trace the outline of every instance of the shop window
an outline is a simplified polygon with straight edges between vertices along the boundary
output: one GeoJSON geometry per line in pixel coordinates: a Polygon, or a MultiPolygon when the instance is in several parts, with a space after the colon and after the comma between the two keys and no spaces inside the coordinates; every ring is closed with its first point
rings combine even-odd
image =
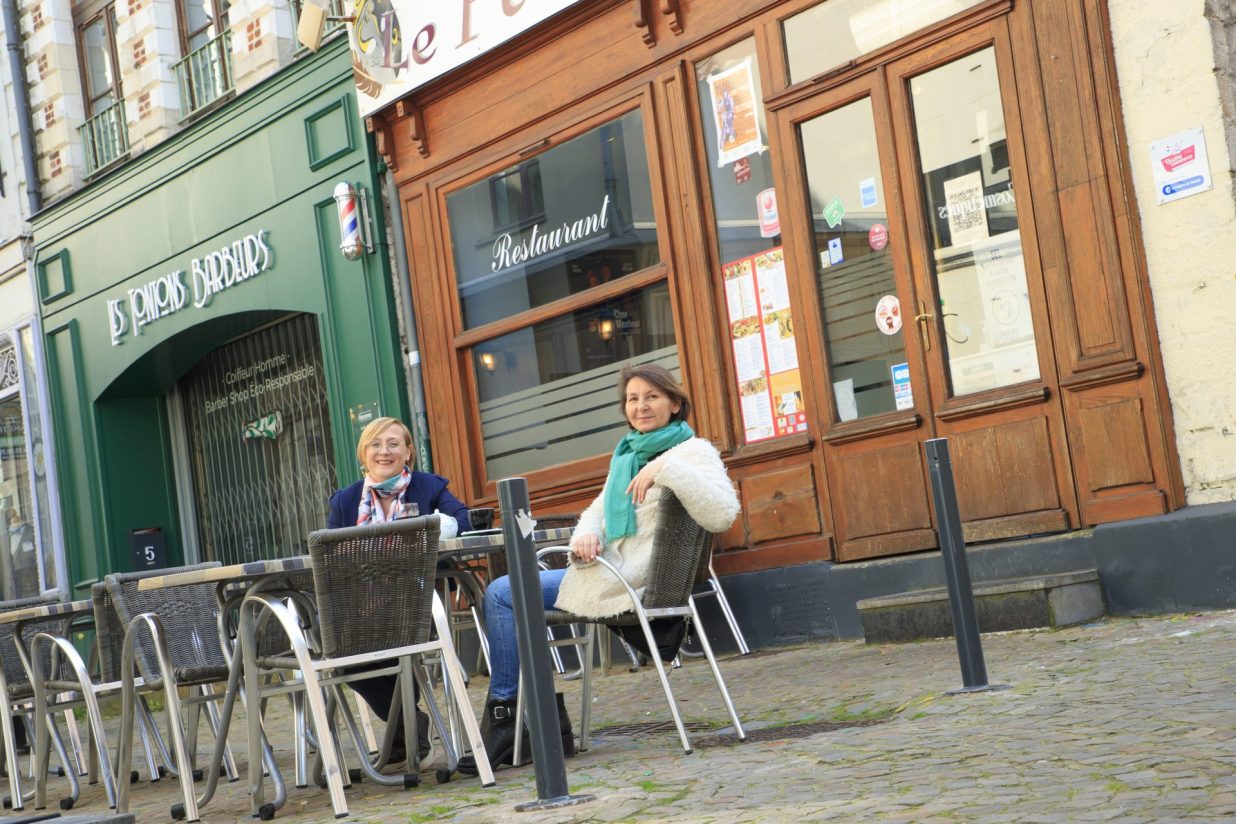
{"type": "Polygon", "coordinates": [[[233,342],[210,353],[181,383],[194,485],[193,493],[202,559],[228,564],[307,553],[306,535],[325,526],[326,503],[337,486],[325,379],[316,321],[312,316],[299,316],[233,342]]]}
{"type": "Polygon", "coordinates": [[[745,441],[749,443],[806,431],[807,420],[786,271],[783,258],[778,194],[773,185],[773,161],[764,114],[761,79],[753,40],[745,40],[695,64],[720,265],[717,277],[724,289],[733,366],[734,393],[738,396],[745,441]]]}
{"type": "Polygon", "coordinates": [[[784,20],[783,27],[786,55],[791,84],[801,81],[839,66],[976,5],[983,0],[828,0],[784,20]]]}
{"type": "Polygon", "coordinates": [[[571,296],[650,267],[660,260],[641,112],[637,110],[543,152],[534,167],[526,162],[499,172],[449,195],[447,202],[460,308],[465,328],[473,328],[571,296]],[[523,220],[535,218],[538,211],[544,217],[528,226],[523,220]],[[500,208],[497,202],[498,191],[505,198],[500,208]]]}
{"type": "Polygon", "coordinates": [[[0,595],[5,600],[30,597],[57,590],[59,579],[53,527],[51,494],[38,387],[33,334],[28,326],[13,334],[0,333],[0,528],[0,595]]]}
{"type": "Polygon", "coordinates": [[[617,405],[616,376],[625,363],[656,361],[673,370],[679,369],[666,267],[661,264],[642,114],[637,109],[446,196],[461,316],[465,328],[496,326],[494,334],[460,348],[473,366],[486,472],[490,479],[529,472],[609,452],[625,428],[617,405]]]}

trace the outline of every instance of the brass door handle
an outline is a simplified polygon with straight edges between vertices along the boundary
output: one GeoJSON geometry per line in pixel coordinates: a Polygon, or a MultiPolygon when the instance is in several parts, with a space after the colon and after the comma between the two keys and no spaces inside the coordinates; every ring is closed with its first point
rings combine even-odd
{"type": "Polygon", "coordinates": [[[929,326],[923,322],[934,319],[934,314],[925,312],[926,306],[925,302],[919,301],[919,313],[915,315],[915,320],[919,325],[920,338],[925,352],[931,350],[931,341],[929,331],[929,326]]]}

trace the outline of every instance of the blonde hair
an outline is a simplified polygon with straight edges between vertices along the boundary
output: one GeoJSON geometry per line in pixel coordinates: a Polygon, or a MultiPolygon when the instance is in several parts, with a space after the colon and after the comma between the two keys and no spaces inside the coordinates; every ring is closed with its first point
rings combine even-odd
{"type": "Polygon", "coordinates": [[[362,431],[357,444],[356,453],[362,472],[366,472],[365,459],[365,453],[367,444],[378,437],[383,431],[392,426],[398,426],[403,433],[405,446],[412,447],[412,436],[409,430],[403,422],[393,417],[379,417],[369,423],[362,431]]]}

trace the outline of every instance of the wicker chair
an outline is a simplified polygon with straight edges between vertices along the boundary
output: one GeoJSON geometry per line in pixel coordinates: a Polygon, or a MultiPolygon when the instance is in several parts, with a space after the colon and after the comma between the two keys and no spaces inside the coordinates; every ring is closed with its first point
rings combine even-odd
{"type": "MultiPolygon", "coordinates": [[[[33,740],[33,729],[28,720],[33,710],[34,690],[18,647],[29,649],[29,640],[38,632],[56,632],[62,634],[69,619],[63,616],[25,622],[21,626],[21,641],[17,637],[17,623],[0,624],[0,691],[7,699],[7,706],[0,709],[0,727],[3,733],[3,757],[9,781],[10,794],[4,798],[4,806],[17,810],[23,809],[26,798],[34,792],[22,796],[20,761],[16,749],[14,722],[27,724],[28,740],[33,740]]],[[[75,798],[79,791],[76,771],[71,764],[60,736],[53,730],[52,743],[55,747],[71,786],[71,798],[75,798]]],[[[36,597],[0,602],[0,613],[60,603],[58,597],[36,597]]],[[[51,668],[50,654],[42,656],[41,667],[45,672],[51,668]]]]}
{"type": "MultiPolygon", "coordinates": [[[[386,523],[313,532],[308,536],[318,610],[317,632],[320,644],[315,648],[305,636],[294,612],[278,597],[260,592],[247,595],[241,606],[240,625],[247,693],[257,695],[261,675],[272,670],[300,670],[319,753],[336,818],[348,815],[337,736],[328,707],[328,690],[337,691],[342,683],[398,672],[401,703],[397,702],[407,743],[416,742],[413,682],[418,684],[447,751],[447,767],[439,772],[439,780],[447,780],[459,762],[418,660],[425,653],[439,654],[445,663],[448,697],[454,701],[473,751],[477,753],[485,786],[493,783],[476,719],[468,701],[463,673],[454,649],[444,610],[434,587],[439,522],[436,516],[421,516],[386,523]],[[255,629],[267,612],[281,626],[291,644],[293,655],[259,657],[255,629]],[[387,661],[391,666],[357,672],[356,665],[387,661]]],[[[408,746],[409,772],[401,776],[380,775],[362,754],[360,766],[375,783],[411,787],[420,782],[415,745],[408,746]]],[[[250,770],[254,814],[268,819],[275,809],[264,801],[261,772],[250,770]]],[[[366,752],[347,704],[334,692],[358,752],[366,752]]],[[[256,713],[249,713],[250,750],[257,746],[262,733],[256,713]]]]}
{"type": "MultiPolygon", "coordinates": [[[[189,572],[221,566],[215,562],[176,568],[106,575],[105,592],[113,600],[120,624],[99,627],[100,644],[114,653],[118,638],[122,646],[116,677],[123,682],[123,699],[118,774],[125,774],[132,749],[133,718],[140,710],[135,699],[134,663],[141,677],[141,687],[144,692],[162,691],[172,749],[170,760],[179,779],[183,802],[172,806],[171,817],[198,821],[198,808],[213,790],[213,782],[200,802],[194,788],[197,727],[202,704],[223,699],[225,694],[214,691],[214,686],[228,682],[229,666],[218,639],[218,610],[214,585],[208,583],[155,590],[140,590],[141,580],[174,572],[189,572]],[[182,705],[191,710],[187,727],[181,714],[182,705]],[[180,697],[183,689],[189,697],[180,697]]],[[[126,813],[128,804],[128,784],[119,786],[117,809],[126,813]]],[[[220,734],[214,713],[209,717],[214,735],[220,734]]],[[[226,740],[216,740],[216,746],[226,748],[226,740]]]]}
{"type": "MultiPolygon", "coordinates": [[[[662,489],[656,535],[648,582],[642,597],[602,555],[596,562],[608,570],[623,583],[631,600],[631,610],[599,621],[557,610],[546,610],[546,621],[550,626],[584,623],[599,627],[639,626],[654,657],[658,648],[648,621],[655,618],[680,617],[699,625],[699,616],[692,594],[693,587],[708,576],[713,536],[690,517],[675,495],[662,489]]],[[[559,646],[573,645],[583,647],[580,658],[583,662],[580,749],[587,750],[591,714],[591,692],[592,648],[595,631],[582,638],[561,638],[550,643],[559,646]]],[[[744,740],[746,736],[704,632],[700,631],[697,635],[739,739],[744,740]]],[[[664,666],[653,662],[685,752],[692,751],[664,666]]],[[[538,555],[566,554],[570,548],[553,547],[541,551],[538,555]]],[[[516,724],[515,752],[519,753],[522,724],[516,724]]],[[[522,718],[522,701],[517,713],[522,718]]]]}

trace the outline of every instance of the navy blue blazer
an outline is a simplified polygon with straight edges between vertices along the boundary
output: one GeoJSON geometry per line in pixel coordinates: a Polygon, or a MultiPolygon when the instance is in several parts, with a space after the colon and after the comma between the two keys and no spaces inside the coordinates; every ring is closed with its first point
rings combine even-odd
{"type": "MultiPolygon", "coordinates": [[[[419,515],[426,515],[436,511],[456,519],[460,533],[471,530],[468,508],[448,491],[448,480],[436,474],[413,471],[411,481],[402,497],[403,501],[417,504],[419,515]]],[[[328,528],[338,528],[356,525],[364,479],[335,492],[330,499],[328,515],[328,528]]]]}

